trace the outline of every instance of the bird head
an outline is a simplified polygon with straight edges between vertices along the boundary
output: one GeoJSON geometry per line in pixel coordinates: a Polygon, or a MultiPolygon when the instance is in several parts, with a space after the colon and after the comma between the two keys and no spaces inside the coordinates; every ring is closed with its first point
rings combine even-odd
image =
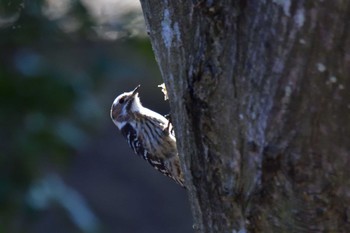
{"type": "Polygon", "coordinates": [[[113,121],[120,130],[132,114],[131,113],[139,112],[140,111],[140,107],[142,107],[140,100],[138,96],[138,89],[140,88],[140,84],[133,90],[119,95],[114,101],[111,107],[110,114],[111,117],[113,121]]]}

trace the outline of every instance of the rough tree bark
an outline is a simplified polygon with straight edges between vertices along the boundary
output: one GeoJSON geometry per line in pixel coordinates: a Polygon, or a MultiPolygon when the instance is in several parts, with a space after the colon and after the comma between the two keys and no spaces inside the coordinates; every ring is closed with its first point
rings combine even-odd
{"type": "Polygon", "coordinates": [[[200,232],[350,232],[350,42],[350,1],[261,0],[173,1],[141,0],[146,23],[156,57],[168,91],[178,145],[186,180],[196,228],[200,232]]]}

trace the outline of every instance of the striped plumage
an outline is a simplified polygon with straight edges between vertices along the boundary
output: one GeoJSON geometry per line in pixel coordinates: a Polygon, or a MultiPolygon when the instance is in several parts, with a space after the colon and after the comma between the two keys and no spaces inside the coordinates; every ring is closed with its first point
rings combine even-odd
{"type": "Polygon", "coordinates": [[[138,96],[138,86],[133,91],[124,93],[118,96],[114,101],[111,108],[111,117],[113,121],[122,133],[135,153],[147,161],[157,170],[173,179],[182,186],[184,186],[183,175],[180,167],[176,144],[176,140],[171,125],[165,117],[147,108],[143,107],[138,96]]]}

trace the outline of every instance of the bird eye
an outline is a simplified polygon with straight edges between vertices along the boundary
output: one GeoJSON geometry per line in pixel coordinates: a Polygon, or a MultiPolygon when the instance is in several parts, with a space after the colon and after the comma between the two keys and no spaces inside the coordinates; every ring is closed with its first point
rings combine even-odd
{"type": "Polygon", "coordinates": [[[119,101],[120,104],[123,104],[125,102],[125,98],[121,98],[119,101]]]}

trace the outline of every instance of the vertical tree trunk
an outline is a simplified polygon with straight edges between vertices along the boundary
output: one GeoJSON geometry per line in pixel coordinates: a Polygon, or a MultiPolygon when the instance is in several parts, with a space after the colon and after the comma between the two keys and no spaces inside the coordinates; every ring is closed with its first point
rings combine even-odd
{"type": "Polygon", "coordinates": [[[350,44],[350,1],[344,1],[256,0],[224,1],[171,1],[141,0],[147,26],[155,54],[168,91],[177,140],[192,207],[195,224],[199,232],[350,232],[350,44]]]}

